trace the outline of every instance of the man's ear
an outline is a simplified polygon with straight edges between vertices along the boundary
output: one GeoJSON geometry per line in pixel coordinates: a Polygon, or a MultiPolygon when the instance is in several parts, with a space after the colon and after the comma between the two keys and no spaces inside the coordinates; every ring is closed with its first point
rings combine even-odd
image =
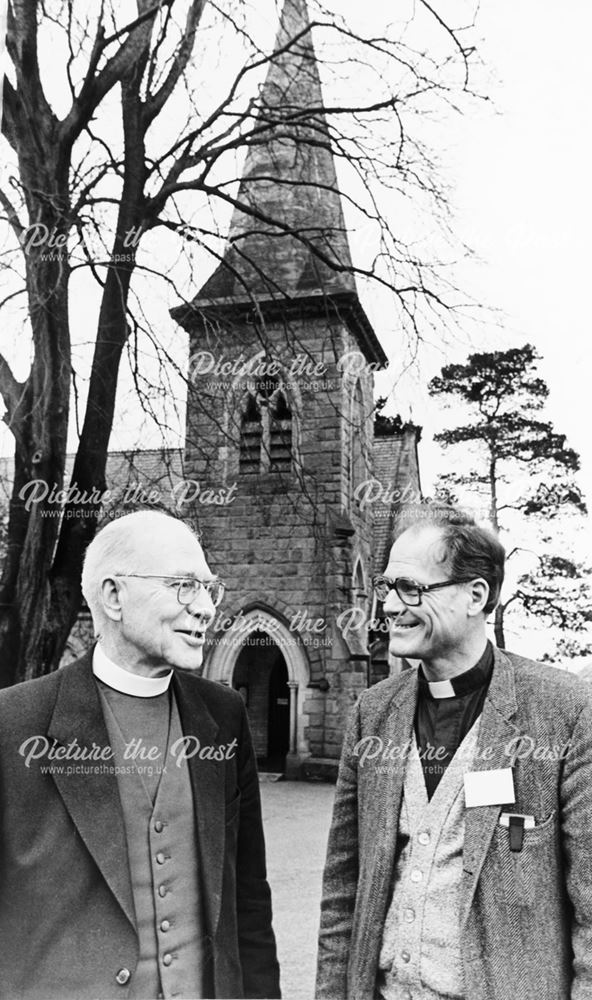
{"type": "Polygon", "coordinates": [[[118,584],[114,578],[108,577],[102,581],[101,588],[101,595],[104,612],[106,617],[113,621],[120,621],[122,617],[122,609],[118,584]]]}
{"type": "Polygon", "coordinates": [[[468,589],[469,602],[467,611],[468,617],[474,617],[483,612],[489,598],[489,584],[482,578],[478,578],[470,583],[468,589]]]}

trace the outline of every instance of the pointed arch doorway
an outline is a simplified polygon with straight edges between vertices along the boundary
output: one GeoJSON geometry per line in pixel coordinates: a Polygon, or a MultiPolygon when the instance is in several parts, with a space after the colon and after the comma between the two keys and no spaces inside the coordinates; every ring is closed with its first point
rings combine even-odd
{"type": "Polygon", "coordinates": [[[231,685],[240,692],[246,705],[256,753],[260,770],[283,773],[290,744],[290,690],[288,682],[288,672],[284,656],[274,639],[258,629],[246,638],[236,660],[231,685]]]}
{"type": "Polygon", "coordinates": [[[219,680],[238,690],[246,704],[255,750],[261,770],[284,771],[287,776],[296,776],[302,762],[310,753],[305,731],[309,721],[304,709],[306,691],[310,677],[309,665],[304,649],[294,642],[294,636],[285,624],[269,612],[259,609],[253,609],[240,616],[240,628],[235,632],[229,630],[213,649],[206,664],[204,674],[208,679],[219,680]]]}

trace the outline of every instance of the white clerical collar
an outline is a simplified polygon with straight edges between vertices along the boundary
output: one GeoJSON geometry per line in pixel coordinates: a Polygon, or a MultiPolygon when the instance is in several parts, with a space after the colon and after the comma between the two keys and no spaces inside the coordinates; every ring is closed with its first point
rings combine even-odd
{"type": "Polygon", "coordinates": [[[455,675],[449,679],[438,681],[427,681],[423,664],[420,660],[418,674],[420,695],[425,695],[427,691],[433,699],[445,699],[455,697],[462,697],[488,685],[490,681],[494,661],[492,644],[487,641],[483,654],[474,666],[463,672],[455,675]]]}
{"type": "Polygon", "coordinates": [[[444,699],[454,697],[456,693],[453,685],[450,680],[441,680],[443,681],[427,682],[428,684],[429,691],[433,698],[438,699],[444,699]]]}
{"type": "Polygon", "coordinates": [[[167,675],[156,677],[148,677],[133,673],[119,666],[110,659],[98,643],[95,647],[93,654],[93,674],[99,680],[110,687],[124,694],[142,698],[150,698],[158,696],[167,691],[172,677],[172,669],[167,675]]]}

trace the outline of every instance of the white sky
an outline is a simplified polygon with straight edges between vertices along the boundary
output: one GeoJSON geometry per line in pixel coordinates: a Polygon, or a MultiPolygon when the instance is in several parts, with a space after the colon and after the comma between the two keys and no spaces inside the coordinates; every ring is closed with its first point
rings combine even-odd
{"type": "MultiPolygon", "coordinates": [[[[454,181],[459,233],[483,260],[480,267],[465,266],[459,270],[459,284],[472,289],[478,299],[504,311],[503,331],[490,329],[474,350],[533,343],[542,356],[539,369],[551,389],[546,413],[583,459],[579,481],[592,507],[592,440],[590,414],[592,350],[589,308],[592,214],[590,187],[590,96],[592,92],[592,62],[589,56],[592,10],[586,0],[569,0],[560,6],[547,0],[483,0],[478,21],[482,56],[497,78],[489,88],[498,114],[478,114],[452,123],[448,163],[454,181]]],[[[437,401],[428,399],[422,389],[445,360],[463,361],[468,350],[461,344],[443,359],[434,352],[424,353],[424,376],[409,395],[417,394],[412,414],[424,428],[420,457],[424,490],[429,493],[435,474],[445,471],[456,450],[442,451],[429,442],[442,421],[452,427],[458,414],[441,414],[437,401]]],[[[515,630],[509,622],[508,645],[528,655],[540,655],[548,646],[546,635],[533,631],[533,623],[515,630]]],[[[575,541],[577,555],[591,558],[592,540],[588,522],[575,541]]]]}
{"type": "MultiPolygon", "coordinates": [[[[592,354],[587,306],[592,210],[588,181],[589,99],[592,92],[592,63],[588,54],[592,14],[586,0],[567,0],[560,8],[549,0],[483,0],[476,27],[486,72],[479,75],[478,85],[492,97],[496,110],[474,104],[464,119],[454,115],[442,123],[438,136],[445,179],[451,185],[458,233],[474,250],[483,263],[461,262],[456,271],[457,285],[472,292],[478,301],[503,311],[502,327],[492,324],[472,333],[472,340],[427,348],[420,355],[418,370],[400,380],[401,357],[381,301],[363,296],[364,304],[394,365],[388,377],[377,380],[381,395],[397,380],[394,407],[424,427],[420,456],[425,490],[429,493],[434,477],[451,459],[430,444],[431,434],[443,424],[439,404],[426,395],[427,380],[448,360],[462,361],[471,350],[500,348],[532,341],[543,355],[540,370],[552,390],[548,414],[582,457],[581,483],[592,503],[592,443],[587,416],[592,354]]],[[[362,8],[356,0],[324,1],[367,32],[385,20],[384,0],[367,0],[362,8]]],[[[158,329],[168,325],[182,355],[181,337],[168,317],[168,307],[176,301],[171,292],[171,301],[154,303],[158,329]]],[[[127,419],[115,428],[111,447],[130,447],[129,430],[135,422],[127,419]]],[[[82,316],[81,329],[87,328],[91,292],[73,303],[73,317],[82,316]]],[[[255,20],[274,12],[274,0],[250,0],[255,20]]],[[[467,10],[467,0],[442,0],[439,12],[467,10]]],[[[28,350],[12,354],[18,376],[25,376],[28,350]]],[[[0,441],[1,452],[10,451],[11,441],[6,432],[0,441]]],[[[393,10],[401,17],[411,4],[401,1],[393,10]]],[[[0,347],[6,348],[6,329],[0,333],[0,347]]],[[[157,245],[167,247],[159,232],[157,245]]],[[[271,38],[276,26],[267,29],[271,38]]]]}
{"type": "MultiPolygon", "coordinates": [[[[552,389],[547,414],[582,457],[581,483],[592,505],[592,437],[588,415],[592,376],[588,301],[592,207],[590,192],[590,96],[592,92],[592,61],[589,57],[592,15],[588,0],[566,0],[561,6],[549,0],[482,0],[477,26],[481,56],[487,69],[478,76],[479,87],[493,99],[495,109],[473,104],[466,118],[453,117],[441,123],[438,135],[445,180],[451,185],[458,234],[474,249],[481,263],[465,261],[456,270],[457,285],[473,293],[477,300],[503,312],[502,326],[491,323],[472,333],[472,340],[424,348],[415,371],[400,379],[401,357],[392,329],[392,312],[388,316],[379,297],[363,297],[363,302],[393,364],[389,374],[376,380],[379,395],[398,382],[393,407],[424,427],[420,456],[424,492],[430,493],[435,475],[449,467],[453,452],[443,453],[431,443],[431,435],[447,422],[458,422],[458,414],[442,415],[438,403],[427,396],[426,383],[448,361],[463,361],[471,350],[491,350],[532,342],[543,356],[539,370],[552,389]]],[[[385,0],[324,0],[367,31],[385,19],[385,0]]],[[[151,311],[159,330],[167,330],[180,364],[186,351],[186,339],[172,324],[167,309],[178,300],[168,289],[169,301],[155,301],[151,311]]],[[[122,400],[110,447],[132,447],[137,439],[134,405],[122,400]]],[[[81,288],[72,310],[74,326],[92,336],[88,318],[97,299],[96,293],[81,288]]],[[[7,349],[18,378],[26,376],[28,349],[17,346],[6,325],[0,332],[0,349],[7,349]]],[[[262,11],[273,11],[273,0],[251,0],[251,7],[261,26],[262,11]]],[[[467,0],[442,0],[438,11],[466,9],[467,0]]],[[[9,453],[13,442],[7,431],[0,432],[0,452],[9,453]]],[[[157,256],[169,253],[161,233],[154,242],[157,256]]],[[[82,370],[88,364],[88,350],[83,346],[75,357],[82,370]]],[[[393,9],[400,17],[412,0],[401,0],[393,9]]],[[[145,445],[159,443],[142,437],[145,445]]],[[[592,538],[586,547],[592,555],[592,538]]],[[[269,27],[270,41],[276,27],[269,27]]]]}
{"type": "MultiPolygon", "coordinates": [[[[550,0],[484,0],[478,21],[482,57],[499,79],[489,90],[499,113],[475,115],[452,124],[450,163],[456,182],[455,200],[460,233],[484,261],[479,269],[468,266],[459,270],[459,283],[474,289],[483,302],[502,309],[506,316],[500,347],[532,342],[542,355],[540,370],[551,390],[548,412],[558,431],[563,432],[582,458],[581,484],[592,504],[592,438],[589,415],[592,350],[588,300],[590,283],[592,204],[590,192],[590,96],[592,92],[592,62],[588,54],[592,25],[592,9],[586,0],[568,0],[560,6],[550,0]]],[[[434,402],[413,408],[417,421],[424,424],[426,440],[439,421],[434,402]]],[[[440,465],[426,441],[422,453],[427,487],[432,466],[440,465]]],[[[468,352],[461,345],[452,360],[462,360],[468,352]]],[[[494,332],[483,346],[488,349],[497,347],[494,332]]]]}

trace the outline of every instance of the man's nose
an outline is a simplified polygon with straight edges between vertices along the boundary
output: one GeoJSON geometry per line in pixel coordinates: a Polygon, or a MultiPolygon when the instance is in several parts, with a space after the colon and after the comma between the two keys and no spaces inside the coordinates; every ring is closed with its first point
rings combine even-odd
{"type": "Polygon", "coordinates": [[[393,615],[398,614],[404,611],[406,606],[399,597],[395,589],[393,588],[389,590],[386,600],[383,602],[383,609],[386,615],[393,615]]]}
{"type": "Polygon", "coordinates": [[[186,605],[186,610],[194,617],[198,617],[203,619],[206,628],[210,625],[215,616],[215,606],[210,596],[203,587],[188,605],[186,605]]]}

